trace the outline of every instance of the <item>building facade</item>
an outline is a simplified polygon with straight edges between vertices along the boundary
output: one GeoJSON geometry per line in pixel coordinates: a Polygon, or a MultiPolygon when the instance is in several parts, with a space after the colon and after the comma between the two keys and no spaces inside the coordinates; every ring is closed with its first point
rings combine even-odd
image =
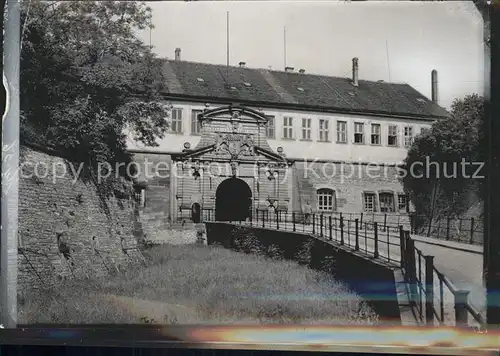
{"type": "Polygon", "coordinates": [[[359,80],[358,60],[353,58],[351,78],[339,78],[308,74],[288,68],[282,71],[247,68],[244,63],[234,67],[182,61],[176,50],[176,60],[164,60],[164,72],[167,89],[163,97],[170,110],[170,130],[156,147],[144,147],[130,139],[129,148],[142,170],[144,208],[150,215],[167,221],[196,220],[203,214],[214,214],[217,220],[244,220],[269,210],[335,212],[377,212],[396,214],[409,212],[410,205],[398,177],[402,173],[399,167],[415,137],[437,120],[444,118],[449,114],[437,104],[437,73],[432,71],[433,102],[408,85],[359,80]]]}

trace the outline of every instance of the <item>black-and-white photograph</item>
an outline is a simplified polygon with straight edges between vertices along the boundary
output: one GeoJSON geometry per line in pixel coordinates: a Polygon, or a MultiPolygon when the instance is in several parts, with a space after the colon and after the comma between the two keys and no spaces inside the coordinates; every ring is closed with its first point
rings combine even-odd
{"type": "Polygon", "coordinates": [[[486,300],[483,252],[483,203],[480,193],[485,174],[479,149],[488,44],[482,13],[472,2],[270,1],[21,1],[19,170],[3,173],[2,191],[11,176],[20,180],[10,188],[18,195],[18,221],[17,240],[17,284],[9,294],[17,299],[17,324],[247,324],[458,326],[478,327],[485,322],[486,300]]]}

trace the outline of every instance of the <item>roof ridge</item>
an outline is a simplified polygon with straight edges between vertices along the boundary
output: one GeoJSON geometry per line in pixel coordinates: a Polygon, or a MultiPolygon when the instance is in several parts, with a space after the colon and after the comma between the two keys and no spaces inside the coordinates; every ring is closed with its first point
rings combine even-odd
{"type": "MultiPolygon", "coordinates": [[[[285,73],[290,75],[305,76],[312,76],[325,77],[339,79],[345,79],[349,80],[351,78],[347,77],[338,75],[332,75],[309,72],[302,73],[290,71],[274,69],[259,67],[241,67],[237,65],[230,65],[228,66],[224,64],[211,63],[188,60],[178,60],[166,58],[161,58],[160,60],[177,63],[177,62],[198,64],[223,68],[228,67],[238,69],[243,69],[257,71],[265,70],[270,72],[285,73]]],[[[378,83],[382,81],[378,80],[360,79],[357,81],[367,83],[378,83]]],[[[404,82],[390,82],[383,80],[382,82],[386,84],[405,85],[410,85],[404,82]]]]}

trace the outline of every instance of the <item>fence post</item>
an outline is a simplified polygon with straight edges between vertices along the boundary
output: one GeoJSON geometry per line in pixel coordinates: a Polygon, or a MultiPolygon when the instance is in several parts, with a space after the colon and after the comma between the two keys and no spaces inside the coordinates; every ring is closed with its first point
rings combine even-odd
{"type": "Polygon", "coordinates": [[[262,226],[264,229],[265,225],[265,210],[262,210],[262,226]]]}
{"type": "Polygon", "coordinates": [[[330,214],[329,219],[329,239],[332,240],[332,217],[330,214]]]}
{"type": "Polygon", "coordinates": [[[338,229],[339,225],[337,221],[337,217],[335,216],[333,219],[333,228],[335,232],[335,239],[337,240],[338,233],[338,229]]]}
{"type": "Polygon", "coordinates": [[[387,228],[387,215],[388,214],[384,213],[384,229],[383,231],[385,232],[387,228]]]}
{"type": "Polygon", "coordinates": [[[450,224],[451,218],[449,217],[447,217],[446,235],[446,240],[449,240],[450,238],[450,224]]]}
{"type": "Polygon", "coordinates": [[[456,326],[468,327],[468,318],[467,303],[468,299],[469,291],[465,290],[458,290],[454,293],[455,299],[455,316],[456,326]]]}
{"type": "Polygon", "coordinates": [[[280,215],[278,210],[276,210],[276,227],[279,231],[279,225],[280,215]]]}
{"type": "Polygon", "coordinates": [[[404,267],[405,262],[405,250],[406,252],[405,245],[405,237],[403,227],[402,225],[399,226],[400,238],[400,246],[401,264],[404,269],[405,265],[404,267]]]}
{"type": "Polygon", "coordinates": [[[404,233],[405,249],[405,260],[407,265],[405,267],[411,270],[413,261],[414,254],[412,255],[412,245],[413,240],[412,241],[411,239],[410,236],[406,230],[404,230],[403,235],[404,233]]]}
{"type": "Polygon", "coordinates": [[[292,212],[293,228],[294,233],[296,230],[296,225],[295,212],[292,212]]]}
{"type": "Polygon", "coordinates": [[[323,213],[321,213],[320,218],[320,236],[323,237],[323,213]]]}
{"type": "Polygon", "coordinates": [[[344,228],[343,217],[341,213],[340,218],[340,239],[341,237],[340,244],[343,245],[344,245],[344,228]]]}
{"type": "Polygon", "coordinates": [[[407,266],[410,285],[410,303],[415,304],[416,302],[417,289],[416,280],[416,268],[415,257],[414,242],[409,236],[409,231],[405,231],[406,240],[407,260],[407,266]]]}
{"type": "Polygon", "coordinates": [[[434,313],[433,315],[434,307],[434,277],[433,279],[434,273],[434,266],[433,262],[434,256],[424,256],[425,262],[425,312],[426,324],[429,326],[434,325],[434,313]]]}
{"type": "Polygon", "coordinates": [[[360,215],[360,226],[364,225],[363,224],[363,212],[361,212],[360,215]]]}
{"type": "Polygon", "coordinates": [[[313,229],[312,233],[315,234],[315,214],[312,214],[312,221],[313,219],[312,225],[312,229],[313,229]]]}
{"type": "Polygon", "coordinates": [[[474,243],[473,242],[474,232],[474,218],[471,218],[471,222],[470,237],[470,244],[474,243]]]}
{"type": "Polygon", "coordinates": [[[378,242],[378,226],[377,222],[374,222],[374,257],[377,258],[379,257],[378,242]]]}
{"type": "Polygon", "coordinates": [[[355,249],[356,251],[359,250],[359,219],[356,218],[355,221],[355,249]]]}

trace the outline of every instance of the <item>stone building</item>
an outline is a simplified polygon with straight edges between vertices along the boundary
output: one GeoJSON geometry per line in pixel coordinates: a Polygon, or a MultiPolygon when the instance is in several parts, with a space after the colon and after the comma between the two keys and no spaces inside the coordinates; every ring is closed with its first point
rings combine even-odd
{"type": "Polygon", "coordinates": [[[339,212],[362,212],[396,214],[409,212],[409,202],[398,179],[399,168],[413,139],[436,120],[446,117],[449,113],[437,104],[437,72],[432,72],[432,101],[408,85],[359,79],[358,58],[352,60],[352,78],[342,78],[311,74],[289,67],[282,71],[248,68],[242,61],[238,67],[182,61],[177,48],[175,60],[164,60],[164,72],[166,80],[165,102],[170,108],[171,131],[154,147],[144,147],[130,139],[129,150],[135,154],[135,161],[142,167],[140,180],[145,181],[141,194],[144,211],[153,218],[166,221],[197,220],[201,214],[213,214],[217,220],[246,219],[269,210],[339,212]]]}

